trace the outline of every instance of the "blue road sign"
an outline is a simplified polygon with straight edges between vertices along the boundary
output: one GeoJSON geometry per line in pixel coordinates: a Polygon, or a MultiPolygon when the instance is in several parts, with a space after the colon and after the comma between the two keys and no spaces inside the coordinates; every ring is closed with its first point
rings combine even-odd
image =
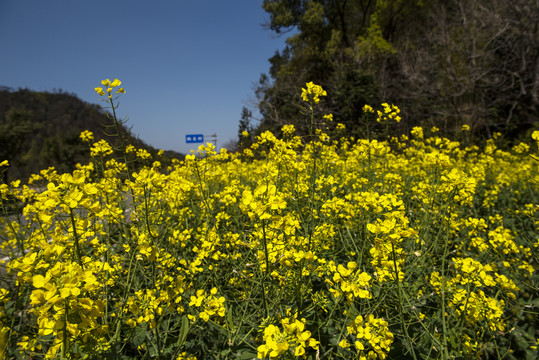
{"type": "Polygon", "coordinates": [[[204,135],[200,134],[188,134],[190,135],[186,135],[186,143],[203,143],[204,141],[204,135]]]}

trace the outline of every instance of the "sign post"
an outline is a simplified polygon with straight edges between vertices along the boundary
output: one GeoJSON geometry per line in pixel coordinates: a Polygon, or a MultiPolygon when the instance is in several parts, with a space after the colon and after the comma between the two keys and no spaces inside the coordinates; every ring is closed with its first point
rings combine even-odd
{"type": "Polygon", "coordinates": [[[211,138],[212,142],[211,140],[212,143],[215,147],[217,150],[217,134],[216,133],[209,135],[205,135],[206,137],[211,138]]]}

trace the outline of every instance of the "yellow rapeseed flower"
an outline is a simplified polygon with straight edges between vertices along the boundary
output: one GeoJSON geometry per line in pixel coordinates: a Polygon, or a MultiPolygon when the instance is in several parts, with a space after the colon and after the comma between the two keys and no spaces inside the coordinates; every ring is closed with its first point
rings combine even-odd
{"type": "MultiPolygon", "coordinates": [[[[112,94],[113,90],[121,85],[121,81],[117,78],[112,81],[112,82],[108,79],[102,80],[101,83],[106,89],[106,93],[108,94],[109,99],[112,98],[112,94]]],[[[97,87],[93,89],[101,96],[105,96],[105,90],[101,87],[97,87]]],[[[122,86],[121,88],[117,89],[115,93],[117,94],[124,93],[126,92],[122,86]]]]}
{"type": "Polygon", "coordinates": [[[87,130],[83,130],[85,131],[82,131],[79,137],[80,137],[83,142],[90,142],[94,140],[94,137],[92,132],[87,130]]]}
{"type": "Polygon", "coordinates": [[[374,113],[374,109],[370,106],[371,105],[365,104],[362,109],[365,113],[374,113]]]}
{"type": "Polygon", "coordinates": [[[114,88],[115,87],[117,87],[121,85],[121,81],[117,79],[114,79],[114,80],[111,84],[110,86],[114,88]]]}
{"type": "Polygon", "coordinates": [[[319,97],[322,96],[327,96],[327,92],[319,85],[314,84],[313,82],[310,82],[306,84],[306,88],[302,88],[302,92],[301,96],[303,101],[308,102],[312,101],[316,104],[318,104],[320,100],[319,97]]]}

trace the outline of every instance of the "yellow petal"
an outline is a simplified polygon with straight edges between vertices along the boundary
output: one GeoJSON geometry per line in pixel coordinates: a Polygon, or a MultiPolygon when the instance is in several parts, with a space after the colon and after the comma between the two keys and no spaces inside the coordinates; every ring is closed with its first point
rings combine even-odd
{"type": "Polygon", "coordinates": [[[69,297],[71,295],[71,291],[70,288],[63,288],[59,290],[61,298],[65,299],[69,297]]]}
{"type": "Polygon", "coordinates": [[[33,286],[37,288],[44,288],[48,281],[47,280],[44,276],[40,275],[34,275],[32,278],[33,286]]]}

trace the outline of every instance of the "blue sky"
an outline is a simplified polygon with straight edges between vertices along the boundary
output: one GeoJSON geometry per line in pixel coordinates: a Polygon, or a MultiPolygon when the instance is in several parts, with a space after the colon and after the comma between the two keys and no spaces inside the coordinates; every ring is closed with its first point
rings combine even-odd
{"type": "Polygon", "coordinates": [[[99,103],[99,97],[93,90],[105,78],[119,78],[126,91],[122,96],[119,112],[122,116],[128,116],[133,133],[155,148],[185,152],[198,147],[185,142],[185,134],[217,134],[218,147],[237,137],[238,124],[243,106],[248,106],[254,97],[253,84],[257,83],[260,74],[269,72],[269,58],[285,45],[285,37],[279,37],[262,26],[269,18],[261,7],[262,0],[177,0],[173,1],[103,0],[0,0],[0,85],[15,88],[26,88],[37,91],[51,91],[58,89],[73,93],[86,102],[99,103]]]}

